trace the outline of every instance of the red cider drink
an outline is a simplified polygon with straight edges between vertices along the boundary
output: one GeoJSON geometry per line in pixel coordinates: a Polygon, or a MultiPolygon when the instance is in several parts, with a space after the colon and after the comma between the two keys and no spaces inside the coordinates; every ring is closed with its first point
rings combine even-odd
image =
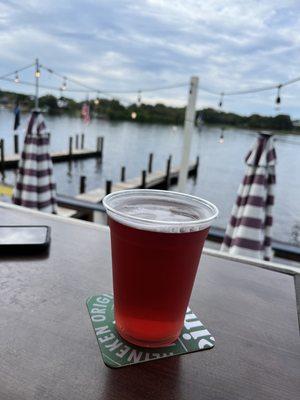
{"type": "Polygon", "coordinates": [[[211,222],[218,214],[217,208],[212,204],[196,197],[175,192],[166,191],[141,189],[118,192],[106,196],[103,202],[108,214],[111,233],[115,321],[118,332],[123,338],[132,343],[144,347],[161,347],[173,343],[178,337],[182,328],[185,314],[189,301],[202,250],[211,222]]]}

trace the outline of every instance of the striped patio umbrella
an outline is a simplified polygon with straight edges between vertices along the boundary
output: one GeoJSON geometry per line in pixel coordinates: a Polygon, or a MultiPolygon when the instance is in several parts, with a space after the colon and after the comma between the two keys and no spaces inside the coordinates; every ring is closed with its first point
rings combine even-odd
{"type": "Polygon", "coordinates": [[[13,200],[15,204],[40,210],[45,212],[56,213],[56,186],[53,180],[53,170],[52,161],[49,152],[49,135],[46,131],[46,127],[43,117],[39,111],[33,111],[29,120],[28,126],[24,142],[24,147],[20,159],[16,185],[14,189],[13,200]]]}
{"type": "Polygon", "coordinates": [[[276,154],[273,143],[273,137],[268,134],[260,133],[254,146],[246,157],[247,168],[245,177],[239,187],[237,199],[232,211],[230,220],[228,224],[223,242],[221,247],[221,251],[228,252],[233,255],[239,255],[261,259],[270,260],[272,255],[271,243],[272,211],[274,200],[274,187],[276,178],[275,173],[276,154]]]}

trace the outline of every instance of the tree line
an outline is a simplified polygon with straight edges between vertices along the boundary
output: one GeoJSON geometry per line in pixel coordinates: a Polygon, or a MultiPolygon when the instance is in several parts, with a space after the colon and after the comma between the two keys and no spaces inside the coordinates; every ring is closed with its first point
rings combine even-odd
{"type": "MultiPolygon", "coordinates": [[[[138,105],[134,103],[128,106],[123,105],[117,100],[101,99],[97,102],[89,101],[91,117],[119,121],[132,121],[132,116],[135,115],[135,121],[142,123],[154,123],[178,125],[182,125],[184,121],[185,107],[170,107],[160,103],[154,105],[142,104],[138,105]]],[[[254,114],[249,116],[243,116],[233,113],[229,113],[211,108],[207,108],[197,111],[196,121],[206,124],[226,125],[244,128],[282,130],[290,130],[294,129],[293,124],[289,115],[280,114],[276,116],[263,116],[258,114],[254,114]]],[[[84,102],[78,102],[73,99],[65,97],[56,97],[52,95],[40,96],[39,102],[40,108],[50,115],[60,115],[67,114],[76,116],[80,116],[81,109],[84,102]]],[[[34,106],[34,97],[27,95],[1,91],[0,94],[0,103],[8,107],[12,108],[17,101],[23,111],[30,111],[34,106]]]]}

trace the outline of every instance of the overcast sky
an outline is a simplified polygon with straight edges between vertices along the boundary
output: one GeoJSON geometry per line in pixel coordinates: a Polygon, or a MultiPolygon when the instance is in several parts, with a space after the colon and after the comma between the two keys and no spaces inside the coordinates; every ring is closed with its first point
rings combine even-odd
{"type": "MultiPolygon", "coordinates": [[[[0,76],[33,62],[38,56],[41,63],[64,75],[70,76],[96,88],[107,90],[141,89],[186,82],[192,74],[200,77],[200,88],[198,96],[198,107],[217,106],[218,98],[201,91],[201,84],[214,91],[238,90],[276,83],[300,76],[300,0],[240,0],[197,0],[141,0],[137,1],[117,0],[73,1],[51,0],[0,0],[0,76]]],[[[276,93],[275,91],[224,99],[224,110],[248,114],[255,112],[275,115],[274,100],[276,93]]],[[[185,105],[187,88],[182,88],[142,94],[143,102],[163,101],[168,104],[185,105]]],[[[300,118],[300,82],[283,90],[281,112],[300,118]]],[[[32,93],[32,88],[0,81],[0,88],[32,93]]],[[[42,72],[41,83],[57,87],[61,86],[62,80],[42,72]]],[[[33,71],[20,73],[20,79],[33,81],[33,71]]],[[[115,95],[134,101],[137,95],[115,95]]],[[[87,94],[83,93],[76,98],[84,98],[87,94]]],[[[77,86],[68,84],[69,89],[77,86]]]]}

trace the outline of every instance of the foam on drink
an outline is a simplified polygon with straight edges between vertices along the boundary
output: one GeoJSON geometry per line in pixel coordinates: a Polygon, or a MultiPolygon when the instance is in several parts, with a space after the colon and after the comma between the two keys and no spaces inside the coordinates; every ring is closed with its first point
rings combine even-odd
{"type": "Polygon", "coordinates": [[[165,191],[167,192],[152,190],[128,190],[125,197],[124,192],[114,193],[108,196],[104,202],[106,208],[109,216],[121,223],[139,229],[161,232],[177,233],[190,232],[204,229],[210,225],[210,221],[217,215],[217,210],[215,206],[207,201],[193,196],[185,195],[175,192],[165,191]]]}

